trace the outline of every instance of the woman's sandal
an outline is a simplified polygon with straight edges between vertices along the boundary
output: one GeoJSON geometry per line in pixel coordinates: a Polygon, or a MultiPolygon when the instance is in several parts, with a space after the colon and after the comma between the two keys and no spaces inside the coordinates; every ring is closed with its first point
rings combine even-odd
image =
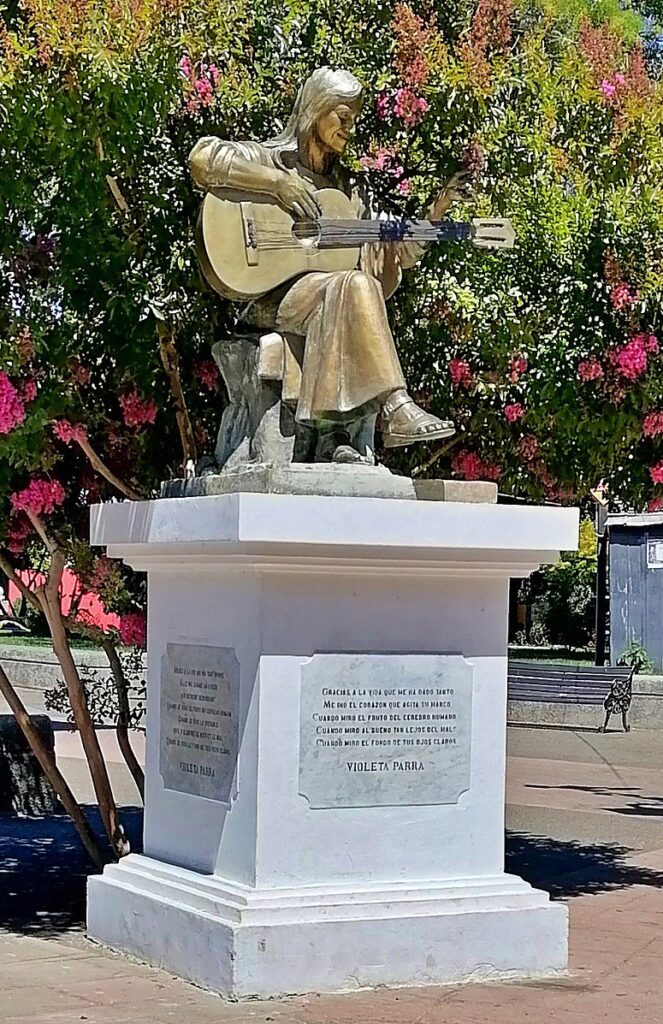
{"type": "Polygon", "coordinates": [[[442,420],[420,408],[404,390],[389,398],[382,409],[381,429],[384,448],[390,448],[450,437],[455,433],[455,427],[452,421],[442,420]]]}

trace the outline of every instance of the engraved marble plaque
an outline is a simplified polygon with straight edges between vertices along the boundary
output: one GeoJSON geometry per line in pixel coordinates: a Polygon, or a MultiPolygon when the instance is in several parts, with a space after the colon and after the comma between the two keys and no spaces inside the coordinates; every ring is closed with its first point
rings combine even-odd
{"type": "Polygon", "coordinates": [[[399,655],[321,654],[302,665],[300,703],[300,761],[299,790],[313,808],[414,804],[454,804],[470,785],[471,724],[473,668],[461,655],[399,655]]]}
{"type": "Polygon", "coordinates": [[[160,770],[165,788],[227,803],[230,802],[238,752],[239,720],[239,666],[234,649],[199,645],[168,644],[162,660],[161,683],[161,729],[160,770]]]}

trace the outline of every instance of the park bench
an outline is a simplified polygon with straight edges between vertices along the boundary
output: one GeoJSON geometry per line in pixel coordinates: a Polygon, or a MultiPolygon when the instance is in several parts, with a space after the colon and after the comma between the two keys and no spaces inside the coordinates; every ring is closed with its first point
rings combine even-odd
{"type": "Polygon", "coordinates": [[[631,701],[634,668],[626,666],[586,666],[544,663],[534,661],[510,660],[508,668],[508,701],[545,702],[567,704],[602,705],[606,711],[605,719],[598,731],[606,731],[612,713],[621,712],[624,731],[629,732],[627,716],[631,701]]]}

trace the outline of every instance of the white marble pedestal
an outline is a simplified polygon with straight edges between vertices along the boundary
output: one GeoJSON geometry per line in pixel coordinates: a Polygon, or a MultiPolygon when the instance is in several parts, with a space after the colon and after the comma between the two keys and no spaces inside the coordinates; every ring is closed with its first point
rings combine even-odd
{"type": "Polygon", "coordinates": [[[234,494],[109,505],[92,510],[92,541],[149,576],[147,779],[144,856],[131,855],[89,882],[88,932],[92,938],[232,997],[341,990],[380,985],[419,985],[484,978],[545,975],[567,967],[567,909],[504,870],[507,584],[576,545],[578,516],[574,510],[353,498],[234,494]]]}

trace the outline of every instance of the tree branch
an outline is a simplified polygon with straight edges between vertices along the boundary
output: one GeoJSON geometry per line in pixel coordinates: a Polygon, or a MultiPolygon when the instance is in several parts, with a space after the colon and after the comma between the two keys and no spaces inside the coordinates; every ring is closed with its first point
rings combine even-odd
{"type": "Polygon", "coordinates": [[[183,458],[183,468],[190,461],[196,462],[197,457],[196,446],[193,430],[182,388],[179,370],[179,360],[173,339],[172,332],[164,322],[159,320],[157,324],[157,333],[159,338],[160,356],[169,382],[171,394],[175,406],[177,423],[181,439],[183,458]]]}
{"type": "Polygon", "coordinates": [[[114,678],[118,700],[119,712],[116,727],[118,742],[128,768],[133,777],[143,802],[145,785],[144,773],[132,749],[129,737],[130,717],[130,708],[127,682],[125,672],[113,641],[108,635],[104,634],[101,643],[106,655],[114,678]]]}
{"type": "Polygon", "coordinates": [[[144,772],[132,749],[129,736],[130,712],[126,675],[112,638],[99,627],[89,623],[83,623],[68,616],[63,619],[66,629],[76,632],[91,639],[102,647],[108,660],[115,684],[118,698],[119,712],[116,728],[118,743],[128,768],[134,779],[142,800],[144,801],[144,772]]]}
{"type": "Polygon", "coordinates": [[[93,468],[119,491],[131,500],[141,500],[141,496],[138,492],[118,478],[109,468],[97,454],[92,447],[87,439],[77,439],[78,444],[87,457],[93,468]]]}
{"type": "Polygon", "coordinates": [[[105,863],[103,852],[81,808],[64,778],[57,767],[54,756],[45,744],[1,665],[0,666],[0,692],[10,708],[30,747],[40,764],[46,777],[72,820],[87,851],[99,870],[103,870],[105,863]]]}
{"type": "Polygon", "coordinates": [[[433,466],[443,455],[457,444],[461,439],[461,435],[457,435],[439,446],[425,462],[414,468],[411,474],[413,478],[421,475],[433,466]]]}
{"type": "Polygon", "coordinates": [[[0,550],[0,568],[8,578],[17,588],[25,600],[29,602],[35,610],[42,613],[43,609],[34,591],[30,589],[18,575],[13,565],[2,550],[0,550]]]}
{"type": "Polygon", "coordinates": [[[28,511],[26,514],[32,525],[47,549],[51,555],[58,549],[57,541],[48,534],[45,525],[39,516],[28,511]]]}

